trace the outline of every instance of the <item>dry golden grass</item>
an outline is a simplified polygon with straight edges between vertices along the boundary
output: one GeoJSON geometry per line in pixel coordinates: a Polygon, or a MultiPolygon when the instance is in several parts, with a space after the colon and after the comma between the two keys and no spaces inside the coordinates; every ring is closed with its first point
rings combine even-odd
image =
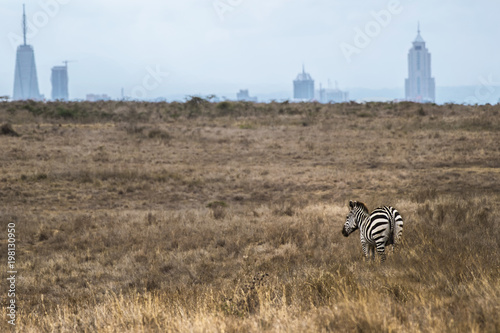
{"type": "MultiPolygon", "coordinates": [[[[375,332],[500,332],[500,119],[500,106],[419,105],[410,103],[357,105],[212,103],[194,99],[184,103],[0,103],[0,123],[10,123],[20,137],[0,135],[0,218],[4,232],[0,235],[2,265],[6,266],[7,223],[17,223],[17,332],[309,332],[342,331],[375,332]],[[371,209],[386,203],[398,208],[404,219],[403,244],[384,263],[363,261],[358,232],[346,239],[341,234],[349,199],[365,201],[371,209]]],[[[0,331],[11,329],[3,300],[0,331]]]]}

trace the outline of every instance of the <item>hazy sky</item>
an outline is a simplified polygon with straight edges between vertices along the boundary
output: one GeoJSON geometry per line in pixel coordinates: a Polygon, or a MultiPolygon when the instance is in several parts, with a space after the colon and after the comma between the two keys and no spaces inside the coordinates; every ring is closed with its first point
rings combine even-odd
{"type": "MultiPolygon", "coordinates": [[[[84,98],[87,93],[104,93],[118,98],[122,87],[128,96],[151,98],[183,94],[216,94],[234,98],[238,89],[249,88],[251,95],[276,91],[292,91],[292,81],[304,65],[317,84],[338,81],[340,88],[402,88],[407,74],[407,55],[420,21],[421,33],[432,55],[432,73],[438,86],[482,85],[485,80],[500,84],[500,0],[389,0],[174,0],[26,0],[27,17],[31,27],[27,44],[34,45],[40,90],[47,97],[51,97],[50,69],[64,60],[74,60],[69,63],[70,98],[84,98]]],[[[21,33],[22,1],[0,0],[0,95],[12,95],[16,49],[21,33]]]]}

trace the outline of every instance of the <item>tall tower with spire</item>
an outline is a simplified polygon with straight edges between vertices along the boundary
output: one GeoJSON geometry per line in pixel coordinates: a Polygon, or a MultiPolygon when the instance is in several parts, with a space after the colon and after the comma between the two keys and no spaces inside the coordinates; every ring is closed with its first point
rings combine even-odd
{"type": "Polygon", "coordinates": [[[431,55],[426,47],[425,42],[421,36],[420,31],[420,26],[418,23],[417,36],[413,42],[413,47],[409,50],[408,59],[408,77],[405,81],[406,100],[425,103],[426,102],[435,102],[435,81],[433,77],[431,77],[431,55]]]}
{"type": "Polygon", "coordinates": [[[301,100],[310,100],[314,99],[314,81],[311,77],[310,74],[305,72],[305,68],[303,64],[303,72],[298,74],[296,80],[294,80],[294,99],[301,100]]]}
{"type": "Polygon", "coordinates": [[[25,100],[29,99],[38,100],[42,99],[39,90],[35,60],[34,51],[33,47],[26,42],[27,30],[25,7],[23,3],[23,22],[22,26],[23,30],[23,45],[19,45],[17,49],[15,71],[14,85],[13,100],[25,100]]]}

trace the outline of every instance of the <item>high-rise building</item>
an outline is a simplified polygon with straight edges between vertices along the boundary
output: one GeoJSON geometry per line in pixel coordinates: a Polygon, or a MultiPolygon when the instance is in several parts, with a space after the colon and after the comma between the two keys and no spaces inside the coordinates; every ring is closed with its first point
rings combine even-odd
{"type": "Polygon", "coordinates": [[[32,46],[26,44],[26,18],[24,4],[23,7],[23,37],[24,43],[17,48],[15,71],[14,85],[13,100],[25,100],[30,99],[37,100],[42,99],[39,90],[35,60],[34,51],[32,46]]]}
{"type": "Polygon", "coordinates": [[[406,100],[417,102],[435,102],[435,80],[431,76],[431,55],[425,45],[425,42],[420,34],[420,29],[418,26],[418,31],[416,39],[413,42],[413,47],[409,50],[408,59],[408,77],[405,81],[406,100]]]}
{"type": "Polygon", "coordinates": [[[310,100],[314,99],[314,81],[309,74],[305,72],[305,69],[303,65],[303,69],[302,73],[299,73],[297,77],[293,82],[294,86],[294,99],[301,100],[310,100]]]}
{"type": "Polygon", "coordinates": [[[68,90],[68,82],[67,61],[65,66],[56,66],[52,68],[51,78],[52,88],[52,100],[58,100],[67,101],[69,97],[68,90]]]}

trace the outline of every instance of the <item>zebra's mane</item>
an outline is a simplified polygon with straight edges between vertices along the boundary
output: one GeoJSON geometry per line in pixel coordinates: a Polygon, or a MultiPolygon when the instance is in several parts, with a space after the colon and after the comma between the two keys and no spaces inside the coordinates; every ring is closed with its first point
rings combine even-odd
{"type": "Polygon", "coordinates": [[[350,201],[350,203],[349,204],[351,209],[354,209],[355,207],[359,207],[363,209],[368,215],[369,211],[365,203],[358,201],[350,201]]]}

